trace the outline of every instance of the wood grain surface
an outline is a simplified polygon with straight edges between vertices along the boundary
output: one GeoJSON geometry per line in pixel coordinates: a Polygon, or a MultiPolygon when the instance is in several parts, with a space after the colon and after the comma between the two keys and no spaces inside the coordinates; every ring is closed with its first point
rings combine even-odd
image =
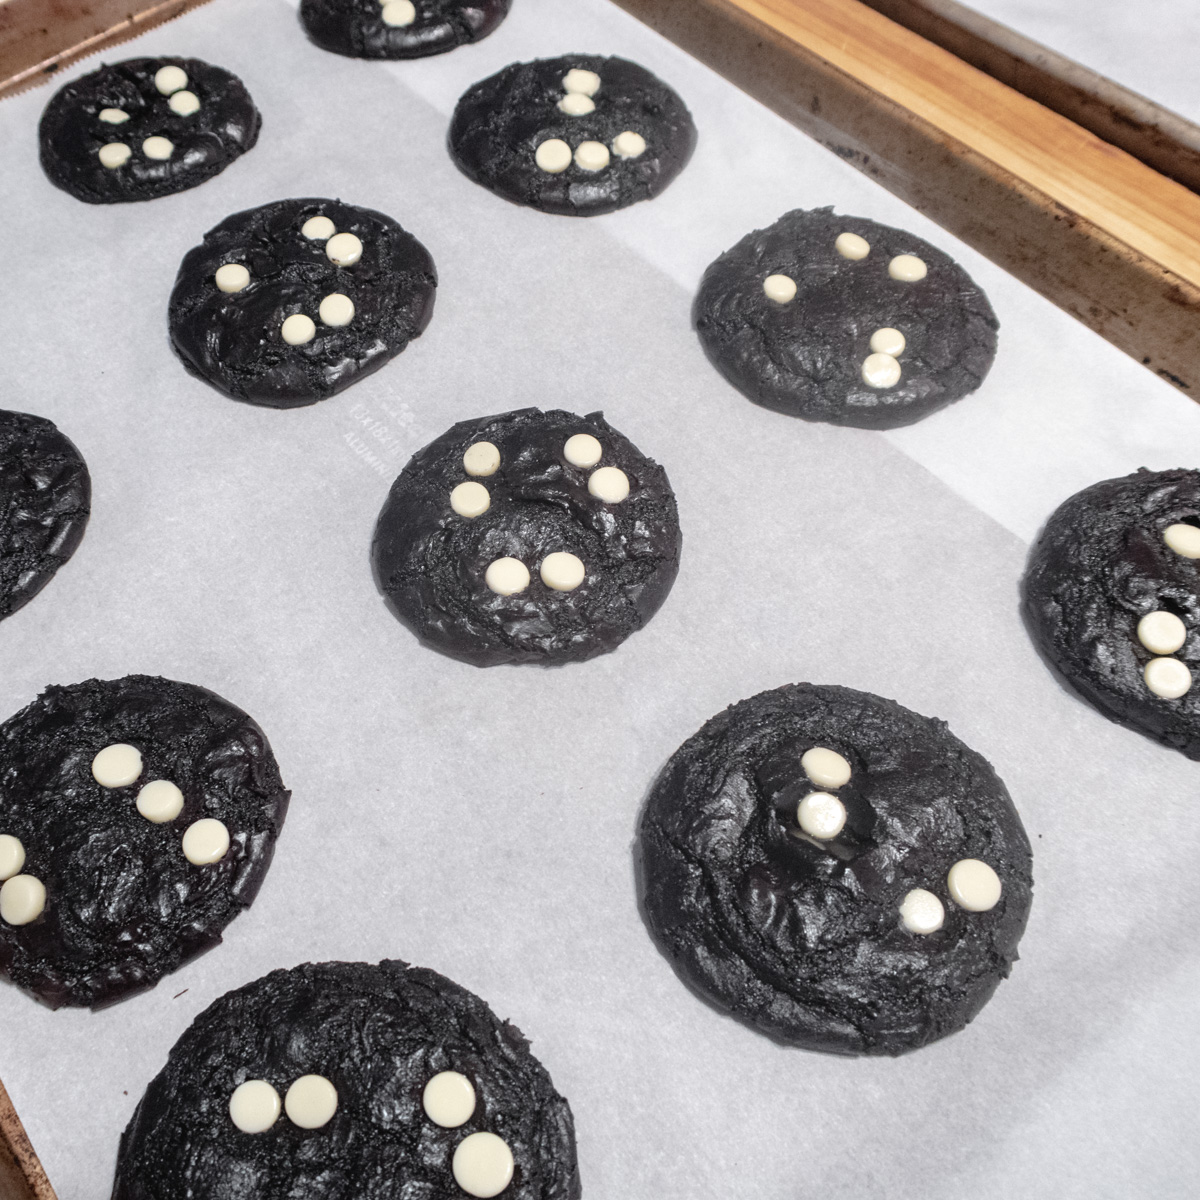
{"type": "Polygon", "coordinates": [[[56,1200],[56,1195],[36,1155],[4,1087],[0,1081],[0,1200],[56,1200]]]}
{"type": "Polygon", "coordinates": [[[1102,139],[855,0],[616,0],[624,7],[692,53],[1163,377],[1193,395],[1200,394],[1200,197],[1102,139]]]}

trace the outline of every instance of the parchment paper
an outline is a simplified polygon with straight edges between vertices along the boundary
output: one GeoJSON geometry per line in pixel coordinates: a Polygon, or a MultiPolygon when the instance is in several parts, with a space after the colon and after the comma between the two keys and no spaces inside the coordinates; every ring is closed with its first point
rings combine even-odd
{"type": "Polygon", "coordinates": [[[120,1132],[180,1032],[215,997],[272,969],[311,959],[399,957],[438,969],[479,993],[526,1032],[575,1112],[586,1196],[630,1200],[718,1197],[931,1200],[1189,1196],[1197,1174],[1200,802],[1197,765],[1111,724],[1056,686],[1019,625],[1016,588],[1030,540],[1050,510],[1080,486],[1137,468],[1196,464],[1200,408],[604,0],[516,0],[511,18],[487,42],[432,61],[394,66],[339,59],[308,44],[287,0],[217,0],[121,51],[199,55],[239,73],[265,114],[260,146],[203,188],[148,204],[89,208],[49,186],[37,166],[35,128],[48,89],[0,104],[5,307],[0,327],[0,404],[52,417],[86,454],[95,484],[94,518],[77,556],[32,604],[0,626],[0,715],[15,713],[47,684],[149,671],[211,687],[252,713],[268,733],[295,799],[258,903],[228,929],[225,944],[137,998],[101,1013],[50,1011],[0,986],[0,1071],[62,1200],[107,1197],[120,1132]],[[1020,964],[967,1031],[898,1061],[853,1061],[780,1048],[709,1009],[684,988],[650,942],[636,910],[630,849],[645,791],[668,756],[708,717],[736,699],[801,678],[865,688],[945,720],[1005,778],[1034,842],[1036,897],[1020,964]],[[387,612],[368,573],[368,539],[390,482],[411,453],[459,419],[528,404],[598,410],[667,468],[679,497],[685,552],[676,588],[655,620],[611,656],[563,669],[471,668],[424,650],[387,612]],[[794,206],[826,205],[910,228],[954,252],[990,294],[1002,322],[1000,358],[981,392],[914,427],[886,435],[805,424],[749,405],[709,368],[689,327],[689,302],[705,264],[740,237],[794,206]],[[402,357],[340,398],[282,413],[235,404],[185,374],[166,343],[166,301],[181,255],[227,213],[284,196],[325,194],[388,211],[427,243],[442,275],[432,326],[402,357]],[[661,199],[585,222],[516,209],[468,182],[442,146],[451,105],[465,87],[511,60],[572,50],[625,53],[665,76],[691,105],[702,135],[695,161],[661,199]]]}

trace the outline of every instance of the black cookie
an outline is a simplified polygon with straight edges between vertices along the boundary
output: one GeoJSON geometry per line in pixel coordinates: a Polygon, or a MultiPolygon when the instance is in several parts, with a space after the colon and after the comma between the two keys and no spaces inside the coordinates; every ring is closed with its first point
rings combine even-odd
{"type": "Polygon", "coordinates": [[[621,58],[576,54],[512,65],[470,88],[459,101],[450,126],[449,145],[454,161],[469,178],[510,201],[551,213],[581,216],[602,214],[659,195],[687,164],[696,144],[696,129],[686,106],[671,88],[640,66],[621,58]]]}
{"type": "Polygon", "coordinates": [[[1153,473],[1143,469],[1130,476],[1098,483],[1069,498],[1050,518],[1031,552],[1023,584],[1023,617],[1036,647],[1062,682],[1110,719],[1181,751],[1190,759],[1200,759],[1200,690],[1192,687],[1200,650],[1200,471],[1179,469],[1153,473]]]}
{"type": "Polygon", "coordinates": [[[652,789],[641,823],[639,873],[645,914],[654,937],[683,980],[707,1000],[763,1033],[803,1048],[846,1054],[899,1055],[960,1029],[976,1015],[1011,968],[1027,918],[1032,890],[1030,846],[1008,793],[987,762],[951,735],[943,722],[919,716],[886,699],[841,687],[798,684],[762,693],[715,716],[672,757],[652,789]]]}
{"type": "Polygon", "coordinates": [[[724,377],[753,402],[785,414],[842,425],[884,430],[910,424],[978,389],[990,368],[996,352],[998,322],[985,295],[947,254],[911,234],[861,218],[838,216],[828,208],[791,211],[767,229],[753,232],[708,266],[693,306],[693,321],[707,356],[724,377]]]}
{"type": "Polygon", "coordinates": [[[422,244],[387,215],[336,201],[312,198],[279,201],[232,215],[215,227],[183,259],[169,303],[171,343],[188,369],[229,397],[280,409],[307,405],[334,395],[395,357],[426,328],[432,316],[437,279],[433,261],[422,244]]]}
{"type": "Polygon", "coordinates": [[[578,662],[612,649],[649,620],[664,601],[677,573],[681,541],[675,498],[663,469],[595,413],[582,418],[560,410],[545,412],[532,408],[461,422],[415,455],[395,481],[375,529],[371,555],[375,578],[394,614],[428,645],[475,665],[578,662]]]}
{"type": "Polygon", "coordinates": [[[262,119],[243,83],[232,73],[193,58],[138,58],[104,66],[61,88],[49,102],[39,126],[41,164],[51,182],[82,201],[100,203],[148,200],[193,188],[216,175],[256,143],[262,119]]]}
{"type": "Polygon", "coordinates": [[[578,1200],[581,1194],[571,1110],[515,1025],[500,1021],[479,997],[431,970],[386,960],[378,964],[332,962],[276,971],[210,1004],[174,1046],[164,1070],[151,1082],[122,1138],[112,1200],[157,1200],[185,1195],[200,1200],[291,1200],[302,1196],[338,1200],[372,1197],[411,1200],[454,1200],[502,1193],[507,1200],[578,1200]]]}
{"type": "Polygon", "coordinates": [[[505,19],[512,0],[301,0],[300,18],[311,40],[325,50],[353,57],[372,59],[411,59],[443,53],[486,37],[505,19]]]}
{"type": "Polygon", "coordinates": [[[90,511],[91,486],[88,470],[77,448],[47,419],[22,413],[0,410],[0,621],[31,600],[75,551],[83,537],[90,511]]]}
{"type": "Polygon", "coordinates": [[[268,868],[289,800],[264,733],[246,713],[204,688],[154,677],[131,676],[51,688],[0,727],[0,878],[8,878],[0,894],[0,974],[49,1005],[105,1005],[154,986],[160,978],[221,941],[221,930],[254,900],[268,868]]]}

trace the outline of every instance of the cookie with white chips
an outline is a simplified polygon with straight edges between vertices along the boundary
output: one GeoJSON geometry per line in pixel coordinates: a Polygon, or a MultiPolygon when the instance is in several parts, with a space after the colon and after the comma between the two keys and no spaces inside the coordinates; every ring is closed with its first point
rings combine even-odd
{"type": "Polygon", "coordinates": [[[277,970],[217,1000],[200,1014],[171,1050],[167,1064],[149,1086],[122,1137],[112,1200],[152,1200],[185,1196],[215,1200],[277,1200],[318,1195],[324,1200],[396,1197],[430,1200],[503,1196],[508,1200],[578,1200],[581,1194],[572,1112],[518,1028],[497,1018],[482,999],[434,971],[385,960],[378,964],[330,962],[277,970]]]}
{"type": "Polygon", "coordinates": [[[449,146],[454,161],[469,178],[508,200],[551,213],[581,216],[602,214],[659,195],[687,164],[696,145],[696,127],[682,99],[665,83],[644,68],[623,58],[575,54],[512,65],[473,86],[460,98],[450,125],[449,146]]]}
{"type": "Polygon", "coordinates": [[[311,404],[334,395],[399,354],[426,328],[432,316],[437,282],[436,269],[426,247],[388,215],[335,200],[309,198],[278,201],[232,215],[211,230],[182,260],[168,308],[171,343],[187,369],[230,397],[263,406],[290,408],[311,404]]]}
{"type": "Polygon", "coordinates": [[[678,570],[681,539],[676,502],[665,471],[596,413],[581,417],[565,411],[530,408],[462,422],[414,455],[393,485],[376,525],[371,554],[375,579],[393,613],[427,645],[480,667],[504,663],[556,664],[583,660],[613,649],[652,618],[666,598],[678,570]]]}
{"type": "Polygon", "coordinates": [[[790,211],[769,227],[749,234],[707,268],[693,307],[693,322],[709,360],[747,399],[770,409],[805,419],[866,428],[887,429],[910,424],[978,389],[996,353],[998,322],[985,294],[947,254],[908,232],[825,209],[790,211]]]}
{"type": "Polygon", "coordinates": [[[49,687],[36,701],[0,725],[0,974],[47,1005],[103,1006],[154,986],[161,977],[221,942],[223,929],[253,901],[267,872],[290,799],[264,733],[246,713],[205,688],[156,677],[136,676],[49,687]]]}
{"type": "Polygon", "coordinates": [[[321,48],[338,54],[367,59],[410,59],[443,53],[484,38],[497,28],[509,11],[511,0],[301,0],[300,19],[310,39],[321,48]]]}
{"type": "Polygon", "coordinates": [[[1030,845],[1008,793],[988,762],[952,735],[943,722],[918,715],[889,700],[843,687],[796,684],[761,693],[712,718],[676,752],[659,776],[644,809],[637,848],[638,874],[644,913],[654,939],[686,984],[715,1006],[776,1040],[814,1050],[853,1055],[899,1055],[959,1030],[974,1018],[1012,968],[1032,899],[1030,845]]]}
{"type": "Polygon", "coordinates": [[[192,58],[138,58],[103,66],[62,87],[48,103],[39,126],[41,164],[52,183],[87,203],[111,203],[154,199],[194,187],[215,176],[256,144],[262,119],[241,79],[223,69],[192,58]]]}
{"type": "Polygon", "coordinates": [[[1094,484],[1066,500],[1050,517],[1030,553],[1022,588],[1022,613],[1033,642],[1058,679],[1108,718],[1200,761],[1200,635],[1200,471],[1184,469],[1151,472],[1143,468],[1131,475],[1094,484]]]}
{"type": "Polygon", "coordinates": [[[0,410],[0,622],[32,599],[74,553],[82,539],[90,513],[91,484],[87,467],[78,449],[49,420],[29,414],[0,410]]]}

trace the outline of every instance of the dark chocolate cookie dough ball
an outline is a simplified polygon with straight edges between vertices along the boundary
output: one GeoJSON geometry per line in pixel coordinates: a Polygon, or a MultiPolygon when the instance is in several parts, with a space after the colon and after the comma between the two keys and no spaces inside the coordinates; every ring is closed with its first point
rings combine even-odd
{"type": "Polygon", "coordinates": [[[48,103],[39,127],[41,163],[52,183],[89,204],[149,200],[195,187],[223,171],[232,161],[255,145],[262,120],[241,80],[224,69],[191,58],[137,58],[102,67],[62,87],[48,103]]]}
{"type": "Polygon", "coordinates": [[[434,263],[422,244],[387,215],[334,200],[310,198],[279,201],[232,215],[207,233],[202,243],[185,255],[169,302],[171,343],[187,369],[230,397],[264,406],[290,409],[331,397],[399,355],[427,326],[432,316],[437,280],[434,263]]]}
{"type": "Polygon", "coordinates": [[[639,875],[646,918],[656,942],[685,982],[714,1005],[763,1033],[803,1048],[844,1054],[897,1055],[957,1031],[973,1019],[1011,969],[1028,914],[1032,889],[1030,846],[1007,791],[986,760],[951,735],[943,722],[919,716],[892,701],[844,687],[797,684],[758,694],[714,717],[676,752],[655,783],[642,818],[638,847],[639,875]]]}
{"type": "Polygon", "coordinates": [[[51,1007],[108,1004],[153,986],[163,976],[221,941],[222,930],[254,900],[268,869],[289,800],[265,734],[247,714],[207,689],[161,678],[138,675],[51,688],[0,727],[0,973],[51,1007]]]}
{"type": "Polygon", "coordinates": [[[990,369],[996,350],[998,322],[985,295],[947,254],[908,232],[825,209],[791,211],[767,229],[752,232],[707,268],[693,307],[693,321],[707,356],[722,375],[752,402],[805,419],[882,430],[911,424],[977,389],[990,369]]]}
{"type": "Polygon", "coordinates": [[[696,143],[696,130],[685,104],[669,86],[639,65],[621,58],[576,54],[512,65],[471,87],[458,102],[449,131],[450,154],[467,177],[510,201],[550,213],[584,216],[606,213],[660,194],[688,163],[696,143]]]}
{"type": "Polygon", "coordinates": [[[531,408],[459,423],[415,455],[395,481],[377,523],[371,552],[375,579],[395,615],[425,643],[453,657],[482,666],[504,663],[554,664],[583,660],[614,648],[653,617],[669,592],[678,568],[681,539],[675,498],[663,469],[595,413],[585,416],[531,408]]]}
{"type": "Polygon", "coordinates": [[[0,410],[0,621],[15,612],[36,595],[72,555],[82,539],[90,513],[90,476],[79,450],[48,420],[27,414],[0,410]]]}
{"type": "Polygon", "coordinates": [[[483,38],[495,30],[508,13],[512,0],[301,0],[300,18],[311,40],[325,50],[353,57],[373,59],[410,59],[443,53],[483,38]]]}
{"type": "Polygon", "coordinates": [[[1031,552],[1022,590],[1024,620],[1037,648],[1060,680],[1104,715],[1194,759],[1200,759],[1200,691],[1193,683],[1200,660],[1200,471],[1180,469],[1152,473],[1143,469],[1129,476],[1100,482],[1072,496],[1051,516],[1031,552]]]}
{"type": "Polygon", "coordinates": [[[578,1200],[581,1194],[571,1110],[515,1025],[497,1018],[483,1000],[441,975],[393,960],[376,964],[332,962],[276,971],[210,1004],[176,1043],[162,1072],[151,1082],[122,1138],[112,1200],[160,1200],[185,1196],[200,1200],[293,1200],[301,1196],[337,1200],[383,1197],[444,1200],[502,1195],[507,1200],[578,1200]]]}

